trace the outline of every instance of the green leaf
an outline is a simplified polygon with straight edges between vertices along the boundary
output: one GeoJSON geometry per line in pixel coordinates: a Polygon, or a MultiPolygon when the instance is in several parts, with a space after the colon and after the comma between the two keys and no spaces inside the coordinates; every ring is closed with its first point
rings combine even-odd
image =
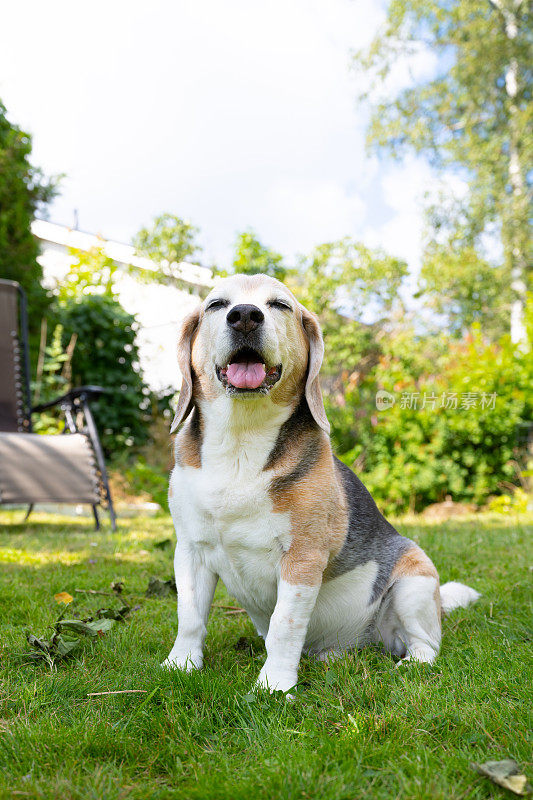
{"type": "Polygon", "coordinates": [[[105,632],[111,629],[115,623],[115,619],[104,618],[100,619],[86,621],[76,620],[61,620],[56,623],[56,628],[62,631],[64,630],[75,633],[79,635],[93,637],[100,633],[105,632]]]}
{"type": "Polygon", "coordinates": [[[59,620],[56,624],[56,630],[63,630],[83,636],[95,636],[96,632],[91,629],[87,623],[80,620],[67,619],[65,620],[59,620]]]}
{"type": "Polygon", "coordinates": [[[102,618],[86,623],[88,628],[96,635],[100,633],[104,633],[110,630],[115,624],[116,620],[109,618],[102,618]]]}
{"type": "Polygon", "coordinates": [[[78,638],[67,638],[62,636],[58,634],[54,641],[55,647],[59,656],[64,657],[73,651],[82,641],[78,638]]]}

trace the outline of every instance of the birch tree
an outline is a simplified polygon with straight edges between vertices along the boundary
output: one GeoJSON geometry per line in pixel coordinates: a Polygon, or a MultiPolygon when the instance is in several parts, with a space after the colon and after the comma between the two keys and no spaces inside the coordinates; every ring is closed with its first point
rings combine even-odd
{"type": "MultiPolygon", "coordinates": [[[[356,65],[370,76],[369,88],[360,95],[373,106],[367,135],[369,147],[400,157],[408,150],[425,155],[433,166],[444,171],[454,170],[468,181],[468,197],[459,203],[455,197],[455,213],[440,218],[438,235],[434,229],[434,240],[443,241],[443,227],[448,229],[448,243],[452,242],[459,256],[463,245],[471,253],[474,246],[482,258],[488,232],[499,237],[511,300],[509,325],[514,342],[525,338],[524,309],[531,282],[530,210],[531,188],[527,175],[532,163],[533,139],[531,92],[532,50],[531,6],[528,0],[390,0],[384,25],[367,50],[355,55],[356,65]],[[387,90],[401,60],[411,58],[426,48],[437,54],[437,71],[429,78],[392,93],[387,90]]],[[[433,209],[430,218],[433,223],[440,215],[433,209]]]]}

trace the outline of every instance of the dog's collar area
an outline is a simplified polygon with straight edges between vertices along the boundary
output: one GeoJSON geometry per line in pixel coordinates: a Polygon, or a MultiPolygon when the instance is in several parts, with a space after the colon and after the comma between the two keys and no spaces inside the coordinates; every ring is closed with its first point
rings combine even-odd
{"type": "Polygon", "coordinates": [[[244,347],[235,351],[228,360],[227,364],[223,366],[216,365],[216,376],[229,394],[253,393],[266,394],[281,377],[282,365],[269,366],[260,351],[252,348],[244,347]]]}

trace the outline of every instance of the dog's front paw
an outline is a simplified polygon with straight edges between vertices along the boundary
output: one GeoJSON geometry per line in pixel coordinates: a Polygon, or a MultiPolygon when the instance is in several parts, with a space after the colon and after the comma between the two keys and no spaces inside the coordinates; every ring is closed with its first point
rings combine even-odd
{"type": "Polygon", "coordinates": [[[190,652],[185,654],[172,651],[171,652],[165,661],[161,663],[161,667],[171,670],[177,669],[188,672],[195,670],[201,669],[203,665],[203,658],[201,654],[194,654],[190,652]]]}
{"type": "Polygon", "coordinates": [[[281,691],[285,693],[297,685],[297,672],[292,670],[277,669],[265,664],[261,670],[256,684],[256,688],[261,688],[266,689],[271,693],[275,691],[281,691]]]}

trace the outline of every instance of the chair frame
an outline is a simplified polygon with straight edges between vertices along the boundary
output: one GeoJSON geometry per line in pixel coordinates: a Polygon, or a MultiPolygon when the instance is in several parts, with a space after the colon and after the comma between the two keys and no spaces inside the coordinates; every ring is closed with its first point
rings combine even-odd
{"type": "MultiPolygon", "coordinates": [[[[116,531],[116,516],[110,490],[104,456],[97,429],[88,401],[110,391],[102,387],[93,385],[77,387],[55,399],[35,406],[31,406],[31,393],[27,304],[25,292],[17,282],[0,279],[0,284],[9,284],[17,288],[19,300],[19,332],[22,355],[24,360],[22,379],[24,426],[25,430],[20,432],[22,436],[33,431],[31,415],[54,407],[59,406],[64,416],[65,422],[61,435],[72,433],[82,433],[88,437],[94,453],[100,480],[101,502],[92,505],[96,531],[100,529],[98,506],[106,507],[109,512],[112,530],[116,531]],[[85,423],[80,427],[75,420],[81,416],[85,423]]],[[[29,518],[34,506],[30,503],[25,517],[25,521],[29,518]]]]}

